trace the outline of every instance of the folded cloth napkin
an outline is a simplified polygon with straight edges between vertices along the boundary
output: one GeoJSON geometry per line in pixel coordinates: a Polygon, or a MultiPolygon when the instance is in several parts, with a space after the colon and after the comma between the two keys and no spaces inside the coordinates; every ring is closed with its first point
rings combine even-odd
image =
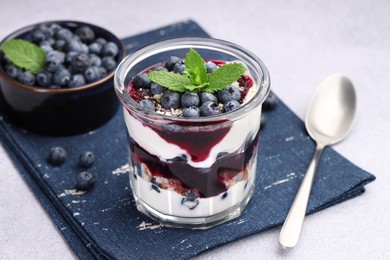
{"type": "MultiPolygon", "coordinates": [[[[78,257],[82,259],[94,259],[164,258],[174,259],[191,257],[211,248],[257,233],[278,225],[283,222],[310,161],[315,148],[314,144],[305,131],[303,122],[280,101],[275,109],[265,112],[267,122],[261,133],[255,192],[251,201],[244,212],[239,218],[205,231],[198,231],[163,227],[141,214],[136,209],[129,185],[127,162],[126,132],[120,108],[113,119],[95,131],[75,136],[65,137],[51,137],[36,135],[16,128],[1,116],[0,125],[1,140],[23,177],[78,257]],[[96,178],[96,184],[91,192],[80,194],[74,190],[76,175],[83,170],[77,166],[77,156],[87,149],[95,154],[96,161],[90,170],[96,178]],[[54,146],[63,146],[69,154],[66,161],[62,166],[52,167],[46,160],[49,149],[54,146]]],[[[349,199],[364,192],[364,185],[374,180],[374,176],[356,166],[330,148],[326,148],[320,162],[307,212],[309,214],[349,199]]],[[[129,53],[135,49],[156,41],[179,36],[209,36],[194,21],[186,21],[135,36],[123,39],[129,53]]]]}

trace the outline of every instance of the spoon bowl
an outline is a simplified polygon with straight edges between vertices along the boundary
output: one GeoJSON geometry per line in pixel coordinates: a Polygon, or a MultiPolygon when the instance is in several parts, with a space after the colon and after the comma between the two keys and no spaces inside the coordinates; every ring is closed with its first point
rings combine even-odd
{"type": "Polygon", "coordinates": [[[324,147],[339,142],[347,135],[351,128],[356,108],[356,94],[352,83],[346,76],[339,74],[335,74],[330,76],[321,83],[311,101],[308,108],[305,120],[305,125],[309,134],[317,143],[314,155],[284,223],[279,238],[280,245],[284,248],[293,248],[297,245],[306,211],[316,170],[324,147]]]}
{"type": "Polygon", "coordinates": [[[334,74],[323,81],[318,88],[310,103],[306,114],[305,125],[308,132],[311,137],[318,142],[328,145],[334,144],[342,140],[350,131],[356,108],[356,94],[352,83],[348,78],[341,74],[334,74]]]}

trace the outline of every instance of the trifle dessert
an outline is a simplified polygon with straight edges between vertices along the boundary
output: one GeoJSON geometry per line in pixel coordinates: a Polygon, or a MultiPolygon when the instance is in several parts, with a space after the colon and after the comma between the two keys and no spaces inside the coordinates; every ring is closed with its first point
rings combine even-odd
{"type": "Polygon", "coordinates": [[[150,45],[126,57],[117,69],[115,77],[116,92],[124,107],[124,119],[126,124],[129,149],[130,183],[138,210],[163,224],[176,227],[199,228],[208,228],[239,216],[253,194],[257,163],[257,156],[261,117],[261,105],[269,93],[269,75],[263,63],[252,54],[236,45],[220,40],[200,38],[179,38],[150,45]]]}

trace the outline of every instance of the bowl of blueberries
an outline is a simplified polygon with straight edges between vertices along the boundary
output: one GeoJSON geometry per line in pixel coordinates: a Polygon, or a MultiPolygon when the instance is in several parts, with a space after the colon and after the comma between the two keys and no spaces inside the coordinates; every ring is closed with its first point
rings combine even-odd
{"type": "Polygon", "coordinates": [[[3,115],[16,126],[27,131],[50,136],[81,134],[93,130],[109,121],[116,112],[119,106],[113,87],[113,78],[116,67],[125,56],[125,48],[121,40],[109,31],[93,24],[77,21],[50,21],[27,26],[12,33],[3,39],[0,44],[0,108],[3,115]]]}

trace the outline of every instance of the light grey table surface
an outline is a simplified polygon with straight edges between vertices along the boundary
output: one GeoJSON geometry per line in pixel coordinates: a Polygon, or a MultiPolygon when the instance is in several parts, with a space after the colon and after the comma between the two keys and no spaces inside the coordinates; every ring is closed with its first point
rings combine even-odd
{"type": "MultiPolygon", "coordinates": [[[[0,39],[22,26],[42,21],[57,19],[73,19],[87,21],[105,27],[121,37],[137,34],[176,22],[193,19],[214,37],[234,42],[247,48],[260,57],[268,67],[272,78],[272,89],[300,118],[304,118],[308,101],[317,86],[325,77],[335,72],[341,72],[349,76],[355,84],[358,98],[358,108],[354,127],[347,139],[333,148],[362,168],[376,175],[378,180],[368,186],[366,194],[310,216],[305,221],[300,242],[294,250],[284,251],[278,247],[279,227],[218,248],[201,255],[199,259],[235,259],[239,257],[250,259],[390,259],[389,243],[390,239],[390,140],[389,136],[390,129],[390,2],[385,0],[367,1],[312,1],[308,0],[288,1],[210,1],[154,1],[106,1],[102,0],[66,1],[48,1],[40,0],[30,1],[0,0],[0,39]]],[[[0,259],[71,259],[75,257],[52,222],[16,170],[2,146],[0,146],[0,259]]]]}

